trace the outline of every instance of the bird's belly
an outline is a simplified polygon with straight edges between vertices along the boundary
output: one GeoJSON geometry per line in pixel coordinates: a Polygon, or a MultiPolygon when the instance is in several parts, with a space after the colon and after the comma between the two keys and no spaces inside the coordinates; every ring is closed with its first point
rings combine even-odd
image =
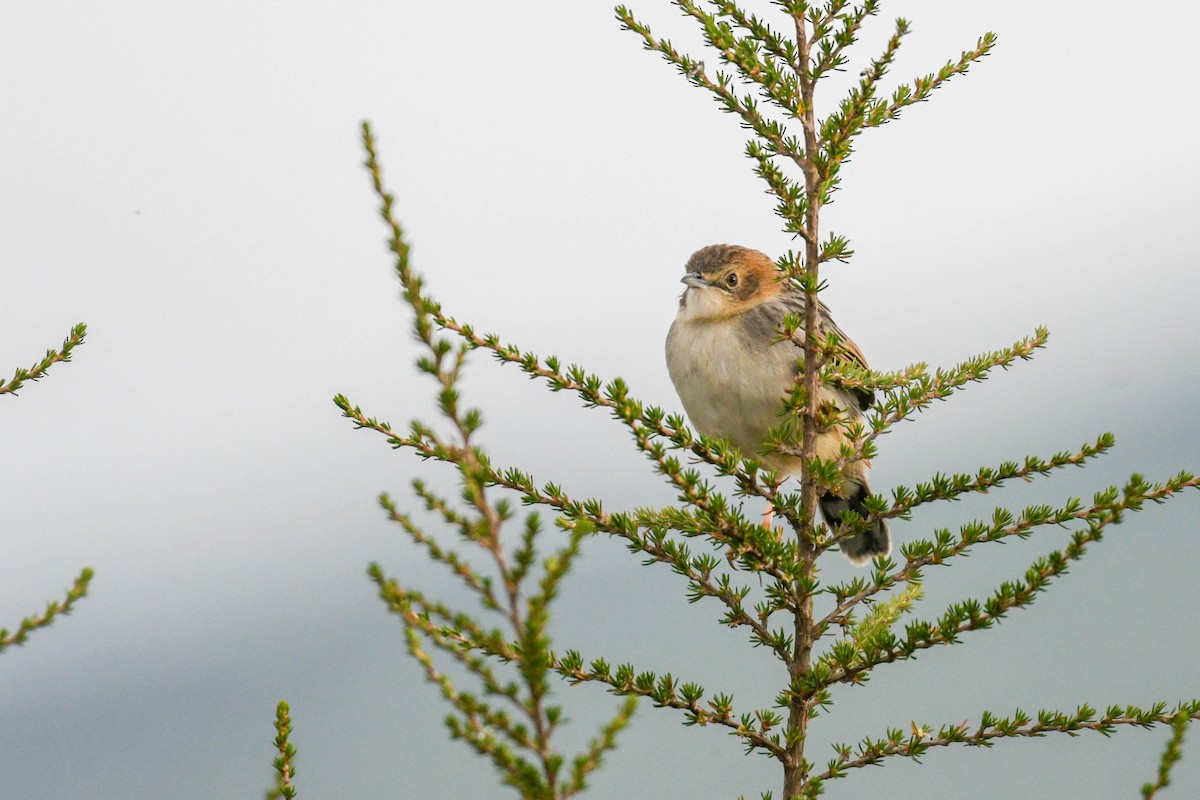
{"type": "Polygon", "coordinates": [[[747,352],[731,322],[703,323],[686,323],[676,321],[669,333],[667,351],[668,370],[689,418],[700,433],[706,436],[724,438],[739,449],[744,457],[757,457],[769,429],[780,424],[783,398],[793,382],[794,364],[781,347],[777,353],[747,352]]]}
{"type": "MultiPolygon", "coordinates": [[[[796,373],[795,349],[784,343],[752,351],[747,349],[734,328],[734,322],[689,322],[676,319],[667,338],[668,370],[688,416],[696,430],[703,435],[727,440],[741,451],[742,456],[758,458],[767,466],[788,473],[798,473],[802,467],[800,458],[779,453],[762,453],[764,441],[770,429],[784,422],[783,400],[793,385],[796,373]]],[[[823,459],[836,459],[845,436],[839,427],[818,436],[814,454],[823,459]]],[[[853,398],[843,391],[822,385],[818,402],[833,404],[857,416],[853,398]]]]}

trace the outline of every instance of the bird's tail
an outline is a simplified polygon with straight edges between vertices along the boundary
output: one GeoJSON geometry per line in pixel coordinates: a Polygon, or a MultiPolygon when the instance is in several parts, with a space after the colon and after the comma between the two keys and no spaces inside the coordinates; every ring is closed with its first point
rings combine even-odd
{"type": "MultiPolygon", "coordinates": [[[[869,513],[864,506],[864,501],[871,493],[864,477],[847,479],[843,486],[841,496],[828,492],[818,500],[825,522],[834,532],[838,529],[846,512],[852,510],[865,519],[869,513]]],[[[869,530],[843,540],[839,544],[841,550],[854,566],[863,566],[876,556],[887,556],[891,549],[890,535],[885,520],[876,520],[869,530]]]]}

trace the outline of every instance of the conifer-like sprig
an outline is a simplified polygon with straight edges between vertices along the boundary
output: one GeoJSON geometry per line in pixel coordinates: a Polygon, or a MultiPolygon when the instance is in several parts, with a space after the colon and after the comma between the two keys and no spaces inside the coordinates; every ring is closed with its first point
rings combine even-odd
{"type": "Polygon", "coordinates": [[[1182,706],[1171,720],[1172,733],[1163,751],[1155,780],[1144,785],[1141,790],[1143,800],[1150,800],[1155,797],[1160,789],[1167,787],[1170,783],[1170,773],[1172,768],[1182,757],[1182,745],[1185,733],[1191,721],[1188,708],[1182,706]]]}
{"type": "MultiPolygon", "coordinates": [[[[76,602],[86,596],[94,571],[86,566],[66,591],[63,599],[50,601],[43,612],[25,617],[14,631],[0,627],[0,652],[11,646],[23,645],[32,632],[50,626],[57,617],[70,613],[76,602]]],[[[53,364],[70,361],[74,348],[83,344],[86,334],[86,324],[79,323],[72,328],[61,348],[48,350],[43,358],[29,369],[17,368],[12,379],[6,382],[0,382],[0,394],[11,394],[15,397],[25,381],[36,381],[43,377],[53,364]]]]}
{"type": "MultiPolygon", "coordinates": [[[[829,203],[840,182],[840,167],[852,155],[852,140],[863,131],[898,118],[903,109],[929,99],[933,92],[991,52],[997,39],[991,32],[980,37],[975,46],[937,70],[896,88],[886,97],[878,97],[880,81],[886,76],[910,24],[899,18],[883,53],[868,65],[835,112],[819,120],[813,106],[813,87],[832,70],[839,70],[849,62],[844,51],[855,42],[865,20],[879,12],[879,2],[868,0],[858,7],[840,0],[819,4],[783,2],[796,34],[787,36],[728,0],[702,4],[687,0],[672,1],[700,25],[705,42],[733,73],[718,71],[710,78],[704,62],[676,49],[669,40],[659,38],[625,6],[618,6],[615,13],[623,26],[641,36],[646,48],[659,53],[689,81],[711,93],[725,111],[737,115],[756,136],[747,143],[746,154],[757,162],[756,171],[780,201],[776,211],[786,220],[786,229],[813,245],[820,240],[807,213],[829,203]],[[772,159],[784,157],[805,176],[800,183],[790,180],[772,159]],[[768,116],[772,106],[800,124],[800,132],[768,116]],[[755,87],[768,108],[763,110],[753,95],[739,93],[739,82],[755,87]]],[[[817,262],[840,258],[835,252],[819,253],[817,262]]]]}
{"type": "Polygon", "coordinates": [[[984,603],[970,598],[951,605],[938,620],[909,624],[904,637],[886,636],[872,652],[845,650],[821,657],[829,669],[811,684],[810,697],[834,683],[860,683],[874,666],[912,657],[916,652],[938,644],[957,644],[961,633],[989,628],[1014,608],[1027,608],[1054,578],[1066,573],[1069,563],[1084,556],[1089,543],[1100,541],[1108,527],[1121,521],[1125,512],[1140,510],[1147,501],[1159,503],[1185,489],[1200,487],[1200,476],[1184,472],[1153,486],[1135,474],[1124,487],[1113,486],[1095,494],[1092,505],[1085,506],[1074,497],[1058,508],[1043,505],[1030,507],[1017,516],[998,508],[989,522],[980,521],[962,526],[958,538],[941,529],[935,540],[917,540],[902,547],[907,562],[898,571],[890,560],[880,563],[870,579],[824,587],[825,592],[834,595],[839,604],[814,625],[818,640],[834,625],[847,626],[853,608],[886,590],[923,579],[925,566],[941,565],[981,543],[1028,537],[1036,528],[1080,523],[1066,548],[1037,559],[1020,579],[1003,582],[984,603]]]}
{"type": "Polygon", "coordinates": [[[294,763],[297,749],[290,742],[292,724],[289,707],[286,701],[281,700],[277,706],[275,725],[276,734],[274,744],[277,755],[273,761],[273,766],[277,774],[275,784],[266,794],[266,800],[292,800],[298,795],[294,782],[296,771],[294,763]]]}
{"type": "Polygon", "coordinates": [[[919,761],[932,748],[959,745],[991,747],[999,739],[1023,737],[1040,737],[1050,733],[1064,733],[1073,737],[1089,730],[1108,736],[1123,726],[1148,728],[1158,724],[1180,725],[1180,721],[1200,717],[1200,701],[1187,701],[1168,713],[1164,702],[1145,709],[1132,706],[1110,706],[1101,714],[1089,705],[1081,705],[1072,713],[1044,709],[1032,716],[1018,707],[1010,717],[1001,717],[985,711],[976,727],[964,722],[939,726],[911,723],[904,727],[889,728],[881,739],[865,738],[857,744],[833,744],[836,757],[829,761],[825,772],[812,776],[815,783],[845,776],[847,771],[854,768],[880,764],[887,758],[901,756],[919,761]]]}
{"type": "Polygon", "coordinates": [[[85,323],[78,323],[71,330],[68,336],[59,349],[48,349],[44,357],[30,368],[17,368],[12,378],[6,382],[0,382],[0,394],[16,394],[26,381],[37,381],[45,375],[51,366],[57,363],[70,361],[74,348],[84,343],[87,331],[85,323]]]}
{"type": "Polygon", "coordinates": [[[450,569],[487,617],[455,609],[385,575],[379,564],[367,570],[385,603],[403,621],[408,649],[454,710],[445,720],[453,738],[461,739],[492,762],[505,782],[527,800],[564,800],[586,789],[588,775],[597,768],[634,712],[636,698],[627,698],[588,746],[568,762],[551,740],[563,719],[561,707],[550,702],[554,657],[548,632],[551,606],[590,528],[559,519],[557,524],[566,534],[566,543],[547,555],[540,552],[543,530],[537,513],[526,514],[518,544],[510,547],[501,535],[516,515],[508,499],[492,499],[496,486],[522,491],[526,486],[514,476],[506,482],[497,474],[475,436],[484,421],[479,410],[462,406],[458,385],[472,341],[444,336],[440,307],[424,292],[423,278],[409,267],[409,245],[393,211],[394,199],[384,187],[370,126],[363,124],[363,140],[370,172],[404,298],[413,311],[413,333],[424,349],[416,367],[436,380],[439,413],[451,430],[443,434],[429,424],[414,420],[406,437],[396,436],[389,425],[367,417],[340,394],[334,401],[358,426],[386,433],[391,444],[454,466],[462,487],[457,501],[441,496],[422,480],[413,481],[414,494],[469,548],[484,555],[490,566],[486,572],[421,528],[385,494],[379,498],[384,511],[430,559],[450,569]],[[434,650],[451,659],[482,691],[463,691],[434,661],[434,650]]]}
{"type": "Polygon", "coordinates": [[[685,712],[685,725],[717,725],[729,728],[731,733],[742,740],[748,753],[758,751],[780,759],[786,755],[785,732],[781,730],[782,716],[769,709],[758,709],[749,713],[735,714],[732,695],[715,694],[706,703],[704,687],[694,683],[682,683],[670,673],[660,675],[649,671],[637,672],[632,664],[626,663],[613,668],[605,659],[596,659],[585,665],[583,656],[573,649],[554,663],[554,670],[572,682],[597,682],[607,685],[614,693],[627,696],[649,698],[656,706],[674,708],[685,712]]]}
{"type": "Polygon", "coordinates": [[[58,616],[69,614],[77,601],[86,596],[94,572],[89,568],[84,568],[71,586],[66,591],[63,599],[50,601],[43,612],[25,617],[13,632],[5,628],[0,628],[0,652],[11,646],[23,645],[33,631],[50,626],[58,616]]]}

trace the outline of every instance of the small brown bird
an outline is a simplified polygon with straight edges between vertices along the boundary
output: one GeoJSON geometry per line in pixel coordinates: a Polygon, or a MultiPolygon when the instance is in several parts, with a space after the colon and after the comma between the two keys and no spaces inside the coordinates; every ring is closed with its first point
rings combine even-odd
{"type": "MultiPolygon", "coordinates": [[[[801,348],[789,340],[776,342],[785,314],[805,315],[805,295],[781,276],[773,261],[759,251],[723,243],[702,248],[689,258],[682,281],[687,287],[680,298],[679,310],[666,339],[666,357],[669,374],[690,420],[702,435],[723,439],[782,474],[799,475],[803,468],[799,457],[776,452],[760,453],[769,430],[782,422],[783,400],[794,384],[801,348]]],[[[845,466],[842,485],[818,498],[826,524],[836,530],[848,509],[866,517],[863,501],[871,494],[866,477],[868,462],[859,459],[845,466]]],[[[840,542],[842,551],[854,565],[863,565],[876,555],[888,555],[891,544],[887,525],[879,519],[870,530],[840,542]]],[[[853,419],[861,416],[875,399],[872,391],[821,386],[819,401],[835,405],[853,419]]],[[[867,367],[860,349],[835,325],[825,304],[819,304],[821,334],[836,333],[845,359],[867,367]]],[[[837,459],[846,436],[840,425],[820,435],[815,454],[824,459],[837,459]]]]}

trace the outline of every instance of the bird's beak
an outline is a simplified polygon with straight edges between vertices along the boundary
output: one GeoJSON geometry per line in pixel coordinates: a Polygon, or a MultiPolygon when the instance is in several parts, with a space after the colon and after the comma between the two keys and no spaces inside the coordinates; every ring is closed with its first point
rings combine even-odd
{"type": "Polygon", "coordinates": [[[690,288],[699,288],[711,286],[710,282],[703,279],[698,272],[687,272],[680,281],[690,288]]]}

